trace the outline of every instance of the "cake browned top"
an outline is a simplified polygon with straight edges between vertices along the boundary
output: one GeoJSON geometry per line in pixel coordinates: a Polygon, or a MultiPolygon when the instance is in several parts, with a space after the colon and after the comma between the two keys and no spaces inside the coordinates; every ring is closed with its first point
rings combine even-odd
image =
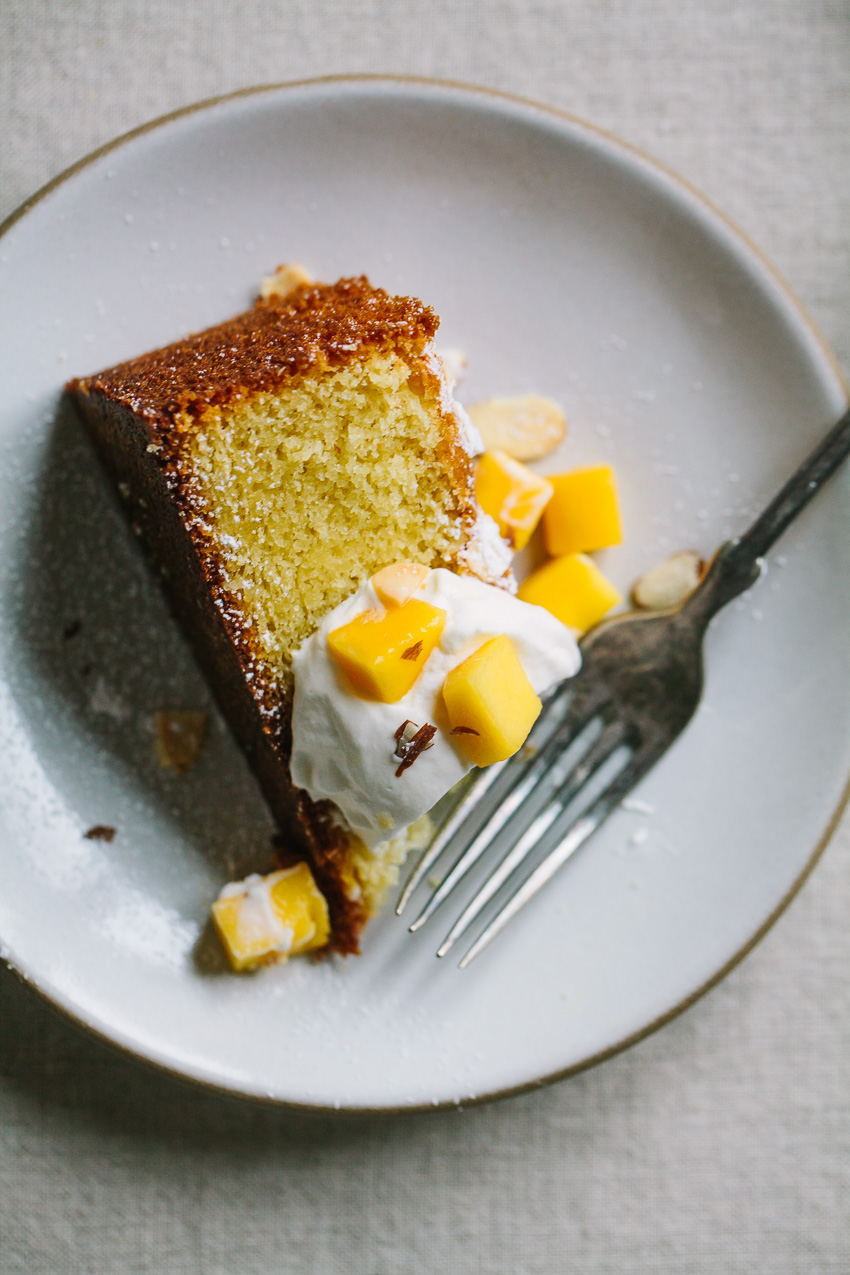
{"type": "Polygon", "coordinates": [[[439,322],[433,310],[414,297],[390,296],[385,290],[372,287],[365,275],[328,284],[304,285],[283,298],[270,297],[232,319],[173,344],[69,385],[70,390],[99,391],[153,422],[171,420],[177,412],[193,415],[209,406],[226,404],[249,394],[274,390],[297,376],[339,366],[359,354],[421,346],[435,334],[439,322]]]}

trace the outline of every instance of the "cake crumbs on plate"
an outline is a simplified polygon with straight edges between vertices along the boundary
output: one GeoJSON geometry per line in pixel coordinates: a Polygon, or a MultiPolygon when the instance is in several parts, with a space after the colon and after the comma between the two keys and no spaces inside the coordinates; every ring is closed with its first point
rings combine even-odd
{"type": "Polygon", "coordinates": [[[114,840],[116,833],[116,829],[112,826],[101,824],[96,824],[90,828],[83,834],[86,839],[94,841],[101,841],[110,843],[114,840]]]}
{"type": "Polygon", "coordinates": [[[155,745],[158,761],[163,768],[185,773],[194,766],[201,754],[206,738],[208,726],[208,715],[203,711],[161,710],[153,716],[156,735],[155,745]]]}

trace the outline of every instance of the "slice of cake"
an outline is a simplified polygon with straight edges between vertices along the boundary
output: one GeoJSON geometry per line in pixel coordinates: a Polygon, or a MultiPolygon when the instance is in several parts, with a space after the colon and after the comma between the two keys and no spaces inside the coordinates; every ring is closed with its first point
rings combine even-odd
{"type": "Polygon", "coordinates": [[[341,952],[357,952],[360,931],[392,879],[393,868],[423,827],[393,831],[391,852],[375,855],[329,800],[314,800],[291,781],[293,679],[292,658],[330,614],[388,564],[407,561],[496,584],[509,581],[509,551],[475,501],[471,431],[464,413],[455,405],[432,339],[439,323],[432,310],[414,298],[392,297],[360,277],[328,285],[301,284],[286,296],[271,295],[226,323],[68,386],[126,505],[134,531],[139,534],[233,732],[252,765],[278,826],[286,853],[283,867],[306,860],[331,913],[329,946],[341,952]]]}

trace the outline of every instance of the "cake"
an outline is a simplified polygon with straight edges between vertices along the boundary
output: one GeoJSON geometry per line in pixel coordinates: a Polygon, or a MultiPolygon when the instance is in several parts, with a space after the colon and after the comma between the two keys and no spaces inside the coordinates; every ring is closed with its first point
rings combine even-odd
{"type": "Polygon", "coordinates": [[[380,902],[405,851],[425,835],[423,823],[400,829],[380,855],[349,827],[336,805],[292,784],[293,656],[318,632],[324,620],[388,564],[408,561],[502,587],[510,584],[509,551],[476,501],[473,469],[474,433],[453,397],[433,340],[439,322],[430,308],[414,298],[390,296],[361,276],[322,286],[301,281],[285,297],[270,293],[236,318],[100,373],[70,382],[68,388],[125,503],[133,529],[140,538],[233,733],[249,759],[279,829],[283,870],[306,861],[329,908],[331,950],[356,953],[362,928],[380,902]]]}

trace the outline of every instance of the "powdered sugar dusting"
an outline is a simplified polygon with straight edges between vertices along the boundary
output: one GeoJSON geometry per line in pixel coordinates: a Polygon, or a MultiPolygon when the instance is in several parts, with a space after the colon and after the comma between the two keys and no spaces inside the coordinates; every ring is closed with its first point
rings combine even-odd
{"type": "Polygon", "coordinates": [[[440,406],[443,414],[451,414],[455,407],[451,384],[447,376],[445,367],[432,339],[424,345],[422,353],[423,359],[428,369],[437,379],[440,385],[440,406]]]}
{"type": "Polygon", "coordinates": [[[442,348],[438,353],[441,360],[447,377],[454,389],[463,378],[465,374],[468,361],[464,352],[456,347],[442,348]]]}
{"type": "Polygon", "coordinates": [[[458,563],[461,568],[487,583],[499,585],[515,594],[518,586],[512,570],[513,552],[505,539],[500,535],[498,526],[493,518],[479,509],[479,513],[467,543],[458,553],[458,563]]]}
{"type": "Polygon", "coordinates": [[[457,424],[459,441],[469,455],[473,458],[483,453],[485,448],[482,436],[464,407],[455,401],[453,408],[454,417],[457,424]]]}
{"type": "Polygon", "coordinates": [[[428,368],[438,380],[441,388],[440,397],[440,406],[443,414],[454,418],[457,430],[457,441],[470,457],[474,457],[484,452],[484,445],[479,432],[474,425],[465,409],[454,398],[453,391],[455,380],[432,340],[424,346],[423,358],[428,368]]]}
{"type": "Polygon", "coordinates": [[[114,909],[103,922],[103,934],[117,947],[142,959],[174,969],[179,969],[186,963],[200,931],[199,925],[182,917],[178,911],[162,904],[148,894],[127,886],[123,895],[115,902],[114,909]]]}

